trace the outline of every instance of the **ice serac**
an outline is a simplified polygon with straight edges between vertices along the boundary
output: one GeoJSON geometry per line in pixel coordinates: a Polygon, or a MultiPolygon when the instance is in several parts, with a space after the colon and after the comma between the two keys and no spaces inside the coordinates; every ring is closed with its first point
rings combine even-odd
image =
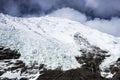
{"type": "Polygon", "coordinates": [[[40,64],[45,64],[46,66],[46,68],[53,69],[60,67],[61,68],[64,70],[66,70],[79,67],[80,66],[78,62],[76,61],[75,56],[80,56],[81,54],[79,51],[80,48],[83,48],[78,44],[76,44],[76,42],[74,39],[74,35],[79,32],[82,36],[81,37],[85,38],[90,44],[101,48],[102,49],[107,50],[111,56],[109,58],[105,59],[101,66],[101,69],[105,69],[104,68],[109,66],[112,62],[116,61],[120,56],[119,51],[120,53],[120,39],[104,33],[98,31],[90,28],[80,23],[66,19],[61,19],[52,17],[44,16],[46,17],[32,18],[21,18],[13,17],[1,14],[0,15],[0,45],[2,46],[9,47],[13,49],[18,49],[21,54],[21,58],[20,59],[29,64],[30,63],[37,62],[40,64]]]}

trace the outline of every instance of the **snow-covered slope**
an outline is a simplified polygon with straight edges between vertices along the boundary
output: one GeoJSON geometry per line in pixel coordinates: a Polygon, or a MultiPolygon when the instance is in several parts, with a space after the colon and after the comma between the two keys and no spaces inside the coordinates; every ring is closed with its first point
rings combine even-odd
{"type": "Polygon", "coordinates": [[[80,56],[81,53],[78,51],[80,47],[74,40],[74,34],[79,32],[82,36],[88,40],[90,44],[100,47],[102,49],[109,51],[109,54],[112,56],[108,58],[101,64],[102,69],[107,66],[108,66],[113,62],[117,60],[120,56],[119,51],[120,53],[120,39],[104,33],[100,32],[96,30],[91,29],[88,27],[83,25],[83,24],[73,21],[65,19],[61,19],[52,17],[45,16],[47,17],[33,18],[20,18],[12,17],[1,14],[0,15],[0,45],[2,46],[6,46],[12,48],[18,49],[22,56],[21,58],[24,62],[29,63],[37,61],[40,65],[42,63],[46,64],[46,67],[52,69],[54,69],[58,67],[62,67],[63,70],[65,70],[78,67],[80,66],[77,61],[76,61],[74,56],[80,56]]]}
{"type": "Polygon", "coordinates": [[[87,17],[83,14],[76,10],[72,8],[67,8],[69,7],[65,8],[62,8],[52,12],[53,13],[48,14],[48,16],[56,17],[60,18],[64,18],[69,19],[75,21],[82,22],[83,24],[86,20],[87,22],[87,17]]]}

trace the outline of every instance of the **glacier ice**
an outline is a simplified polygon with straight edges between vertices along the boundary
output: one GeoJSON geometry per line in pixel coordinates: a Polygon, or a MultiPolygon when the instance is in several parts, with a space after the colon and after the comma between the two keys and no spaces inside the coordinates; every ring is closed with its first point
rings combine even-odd
{"type": "Polygon", "coordinates": [[[78,51],[80,46],[74,42],[74,34],[78,32],[82,34],[89,42],[91,44],[99,47],[102,49],[108,50],[111,57],[105,59],[101,66],[101,69],[103,69],[108,66],[113,62],[117,60],[120,56],[119,51],[120,53],[120,39],[112,36],[105,33],[100,32],[96,30],[90,28],[78,22],[73,21],[66,19],[61,19],[52,17],[48,17],[48,16],[36,18],[37,17],[31,18],[21,18],[13,17],[6,15],[0,14],[0,45],[3,46],[9,47],[13,49],[18,49],[21,54],[22,57],[19,59],[21,59],[28,64],[32,63],[36,61],[40,64],[43,63],[45,64],[47,68],[54,69],[58,67],[62,67],[63,70],[71,69],[72,68],[76,68],[80,66],[76,60],[75,61],[75,56],[79,56],[82,54],[78,51]]]}

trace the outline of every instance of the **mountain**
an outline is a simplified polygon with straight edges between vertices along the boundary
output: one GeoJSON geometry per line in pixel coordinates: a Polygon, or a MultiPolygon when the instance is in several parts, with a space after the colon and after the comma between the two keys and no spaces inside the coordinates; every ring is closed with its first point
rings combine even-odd
{"type": "MultiPolygon", "coordinates": [[[[117,61],[120,56],[119,51],[120,53],[120,38],[117,38],[115,37],[90,28],[89,27],[78,22],[72,21],[71,20],[58,18],[46,16],[42,17],[26,18],[22,18],[7,16],[9,15],[0,14],[0,46],[3,46],[9,48],[13,50],[18,50],[18,51],[21,55],[21,57],[17,60],[22,60],[26,65],[30,65],[35,63],[40,64],[44,64],[47,69],[52,69],[60,68],[63,70],[75,69],[81,66],[83,64],[79,64],[75,57],[77,56],[81,56],[82,54],[83,53],[79,51],[85,49],[90,50],[95,48],[92,47],[98,47],[103,50],[107,51],[106,55],[110,55],[110,57],[105,58],[101,65],[100,64],[101,73],[103,76],[107,73],[104,73],[104,70],[117,61]],[[77,38],[76,36],[77,34],[77,38]]],[[[19,71],[18,73],[19,74],[8,71],[2,75],[0,76],[5,77],[12,77],[7,75],[10,74],[14,77],[19,76],[21,76],[20,75],[19,71]]],[[[111,77],[112,74],[109,73],[108,74],[107,77],[111,77]]],[[[36,76],[39,74],[36,72],[37,73],[36,76]]]]}
{"type": "Polygon", "coordinates": [[[83,23],[86,21],[87,21],[87,17],[83,14],[76,10],[72,8],[66,7],[68,8],[62,8],[52,12],[46,16],[49,16],[56,17],[69,19],[73,21],[77,21],[83,23]]]}

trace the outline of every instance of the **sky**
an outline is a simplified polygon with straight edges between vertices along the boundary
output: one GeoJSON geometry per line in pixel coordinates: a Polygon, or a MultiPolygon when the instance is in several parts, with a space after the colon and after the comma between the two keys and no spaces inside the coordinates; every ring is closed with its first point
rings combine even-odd
{"type": "Polygon", "coordinates": [[[36,14],[41,15],[49,13],[57,9],[65,7],[69,7],[79,11],[83,13],[86,13],[86,15],[96,17],[105,18],[109,18],[113,16],[120,16],[119,11],[120,13],[120,4],[119,6],[120,0],[0,0],[0,12],[6,13],[14,16],[18,16],[29,15],[27,14],[31,15],[36,14]]]}
{"type": "MultiPolygon", "coordinates": [[[[85,24],[91,27],[99,30],[103,32],[105,32],[111,34],[115,36],[120,36],[120,29],[119,25],[120,19],[119,21],[120,13],[120,4],[119,6],[120,0],[0,0],[0,13],[8,14],[13,16],[26,17],[40,16],[47,15],[54,13],[55,15],[58,14],[58,13],[65,14],[63,10],[60,9],[66,8],[66,7],[71,9],[76,12],[70,12],[66,15],[60,15],[63,17],[67,16],[68,17],[76,15],[78,15],[74,20],[75,20],[79,21],[83,23],[85,20],[87,22],[85,24]],[[84,19],[84,21],[82,22],[82,20],[80,19],[84,19]],[[79,14],[84,14],[82,15],[79,14]],[[61,11],[63,12],[60,12],[61,11]],[[56,14],[55,13],[56,11],[56,14]]],[[[70,19],[72,20],[74,19],[70,19]]]]}

